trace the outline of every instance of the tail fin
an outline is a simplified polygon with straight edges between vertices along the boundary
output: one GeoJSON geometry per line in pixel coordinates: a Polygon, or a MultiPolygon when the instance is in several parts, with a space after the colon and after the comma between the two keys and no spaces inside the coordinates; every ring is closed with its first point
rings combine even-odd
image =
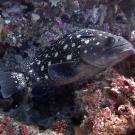
{"type": "Polygon", "coordinates": [[[4,98],[8,98],[9,97],[15,93],[16,93],[21,90],[25,87],[26,87],[26,83],[24,75],[22,73],[10,72],[4,72],[0,71],[0,82],[1,90],[0,90],[2,95],[4,98]]]}

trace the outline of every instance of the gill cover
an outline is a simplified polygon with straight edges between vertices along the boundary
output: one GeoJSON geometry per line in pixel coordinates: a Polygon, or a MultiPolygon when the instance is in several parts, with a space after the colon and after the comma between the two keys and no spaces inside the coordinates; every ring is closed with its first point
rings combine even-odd
{"type": "Polygon", "coordinates": [[[89,38],[87,34],[87,36],[82,35],[84,36],[81,36],[82,40],[81,38],[81,46],[78,50],[78,52],[80,56],[85,62],[94,66],[99,66],[104,67],[104,63],[102,66],[101,63],[101,58],[104,52],[104,48],[103,39],[101,37],[97,37],[89,36],[89,38]]]}

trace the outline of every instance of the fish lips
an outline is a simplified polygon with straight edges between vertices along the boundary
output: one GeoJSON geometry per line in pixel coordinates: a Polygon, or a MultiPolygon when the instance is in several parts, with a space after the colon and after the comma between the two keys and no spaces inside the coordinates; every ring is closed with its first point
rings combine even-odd
{"type": "Polygon", "coordinates": [[[122,44],[118,45],[106,50],[103,54],[101,58],[97,60],[93,63],[92,64],[99,67],[104,67],[104,68],[116,65],[118,63],[126,58],[131,55],[135,53],[135,49],[133,45],[129,43],[124,43],[126,44],[122,44]]]}
{"type": "Polygon", "coordinates": [[[126,44],[122,44],[114,47],[106,51],[105,50],[105,55],[107,58],[108,63],[110,63],[109,67],[110,66],[114,66],[115,65],[129,56],[134,54],[135,53],[135,49],[133,45],[129,43],[124,43],[126,44]]]}
{"type": "Polygon", "coordinates": [[[122,55],[120,54],[125,53],[125,55],[128,54],[126,55],[131,55],[135,53],[135,49],[133,45],[130,43],[124,43],[126,44],[121,44],[113,47],[109,49],[105,50],[105,54],[108,53],[113,54],[117,56],[118,55],[122,55]]]}

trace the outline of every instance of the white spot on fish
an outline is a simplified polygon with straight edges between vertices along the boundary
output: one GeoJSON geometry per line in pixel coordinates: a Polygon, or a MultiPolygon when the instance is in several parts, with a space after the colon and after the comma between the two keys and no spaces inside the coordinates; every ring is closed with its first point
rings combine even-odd
{"type": "Polygon", "coordinates": [[[42,57],[42,54],[41,54],[37,57],[42,57]]]}
{"type": "Polygon", "coordinates": [[[81,39],[81,41],[84,41],[84,39],[81,39]]]}
{"type": "Polygon", "coordinates": [[[41,61],[37,61],[37,64],[40,65],[41,63],[41,61]]]}
{"type": "Polygon", "coordinates": [[[65,51],[67,49],[68,45],[66,44],[63,48],[65,51]]]}
{"type": "Polygon", "coordinates": [[[24,81],[18,84],[22,86],[20,87],[25,87],[26,85],[26,83],[24,81]]]}
{"type": "Polygon", "coordinates": [[[72,47],[76,46],[75,45],[75,43],[72,43],[72,47]]]}
{"type": "Polygon", "coordinates": [[[22,77],[24,76],[20,73],[19,75],[18,73],[18,77],[22,77]]]}
{"type": "Polygon", "coordinates": [[[102,34],[99,34],[99,36],[102,36],[102,34]]]}
{"type": "Polygon", "coordinates": [[[40,78],[38,77],[36,78],[37,82],[40,81],[40,78]]]}
{"type": "Polygon", "coordinates": [[[49,76],[45,75],[45,79],[48,79],[48,77],[49,76]]]}
{"type": "Polygon", "coordinates": [[[58,52],[56,52],[55,55],[56,58],[58,56],[58,52]]]}
{"type": "Polygon", "coordinates": [[[101,42],[97,42],[96,45],[99,45],[100,43],[101,42]]]}
{"type": "Polygon", "coordinates": [[[45,70],[44,69],[44,65],[42,66],[41,67],[41,71],[45,70]]]}
{"type": "Polygon", "coordinates": [[[49,61],[48,64],[48,66],[51,65],[51,61],[49,61]]]}
{"type": "Polygon", "coordinates": [[[45,57],[46,59],[48,56],[48,54],[46,54],[45,57]]]}
{"type": "Polygon", "coordinates": [[[77,35],[77,38],[80,38],[81,36],[82,35],[77,35]]]}
{"type": "Polygon", "coordinates": [[[93,38],[93,41],[95,41],[95,38],[93,38]]]}
{"type": "Polygon", "coordinates": [[[87,53],[87,50],[84,50],[84,53],[87,53]]]}
{"type": "Polygon", "coordinates": [[[26,80],[30,79],[28,78],[30,77],[26,77],[26,80]]]}
{"type": "Polygon", "coordinates": [[[34,70],[29,70],[29,73],[32,73],[33,71],[34,70]]]}
{"type": "Polygon", "coordinates": [[[16,77],[11,75],[11,78],[15,78],[16,77]]]}
{"type": "Polygon", "coordinates": [[[80,45],[76,48],[80,48],[82,46],[80,45]]]}
{"type": "Polygon", "coordinates": [[[65,41],[62,41],[62,45],[64,42],[65,41]]]}
{"type": "Polygon", "coordinates": [[[71,60],[72,58],[72,54],[68,55],[67,56],[67,60],[71,60]]]}
{"type": "Polygon", "coordinates": [[[107,38],[107,36],[104,37],[107,38]]]}
{"type": "Polygon", "coordinates": [[[86,40],[85,43],[88,44],[89,42],[89,40],[86,40]]]}

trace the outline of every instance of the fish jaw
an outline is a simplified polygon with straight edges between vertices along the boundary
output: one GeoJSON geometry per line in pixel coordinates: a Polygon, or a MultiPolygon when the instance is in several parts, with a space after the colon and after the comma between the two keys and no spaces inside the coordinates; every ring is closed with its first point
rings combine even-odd
{"type": "Polygon", "coordinates": [[[119,46],[118,46],[107,52],[108,53],[112,54],[113,55],[109,55],[107,58],[108,63],[112,63],[108,66],[113,66],[120,62],[131,55],[135,54],[135,49],[131,43],[127,42],[126,44],[119,46]]]}
{"type": "Polygon", "coordinates": [[[118,63],[131,55],[133,55],[135,53],[135,49],[133,45],[129,42],[128,41],[124,44],[121,44],[110,49],[106,51],[102,58],[101,57],[102,64],[104,63],[108,63],[106,64],[107,68],[109,66],[113,66],[117,64],[118,63]]]}

